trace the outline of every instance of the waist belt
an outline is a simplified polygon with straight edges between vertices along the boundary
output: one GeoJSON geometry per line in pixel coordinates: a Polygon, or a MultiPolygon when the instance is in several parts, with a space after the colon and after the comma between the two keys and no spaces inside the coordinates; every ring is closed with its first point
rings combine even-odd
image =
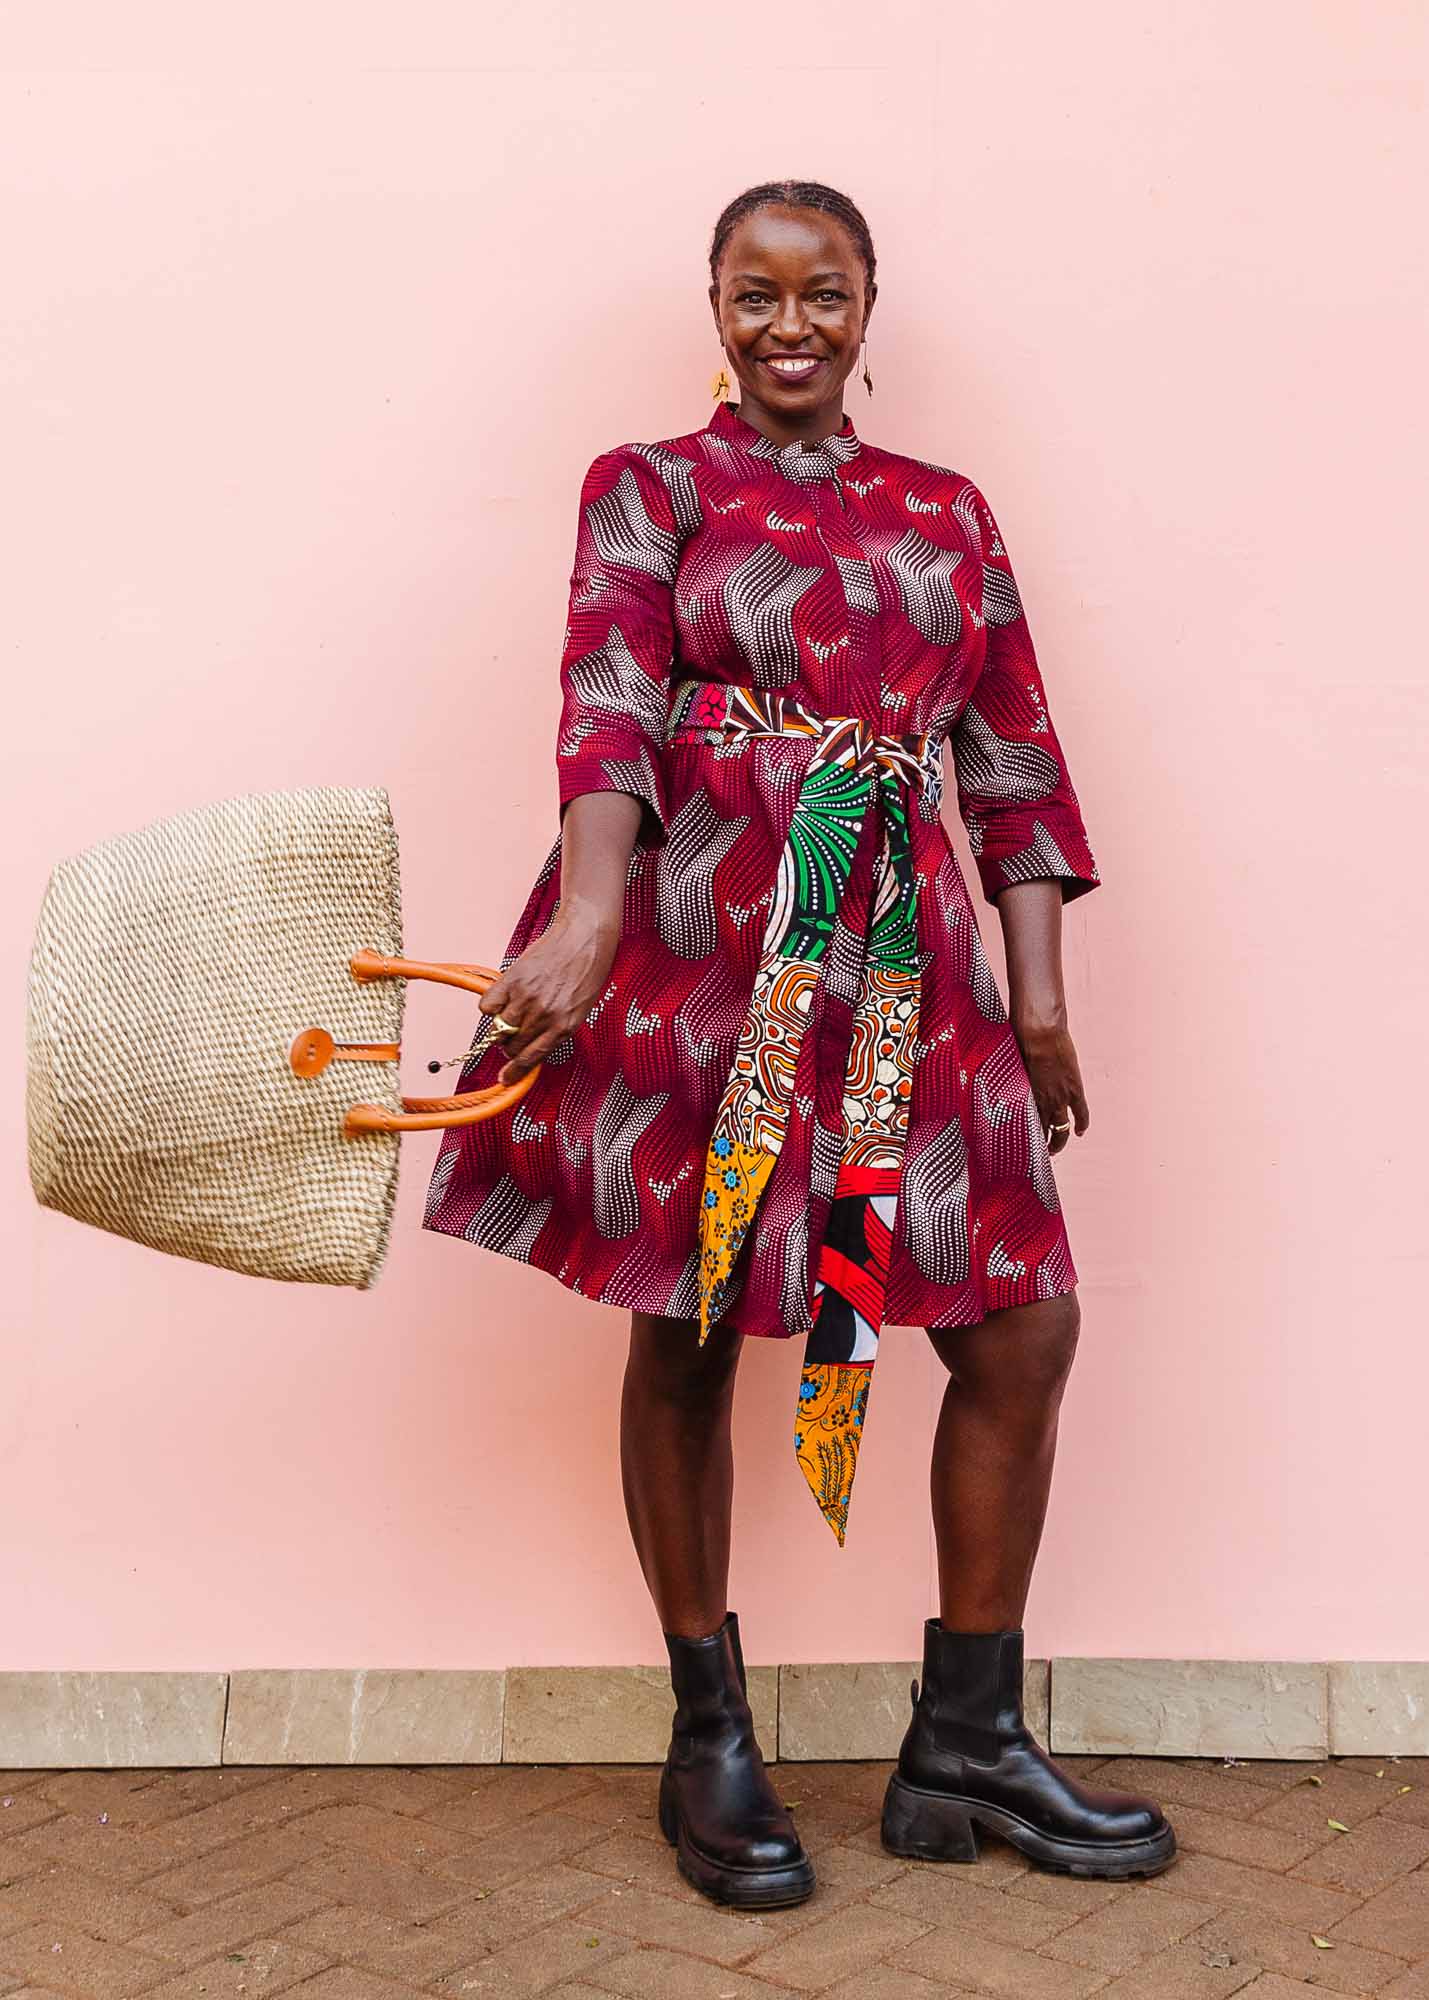
{"type": "Polygon", "coordinates": [[[910,786],[941,796],[941,739],[931,731],[883,735],[862,717],[820,715],[786,694],[704,680],[678,681],[666,730],[667,741],[725,743],[778,735],[810,736],[815,742],[781,854],[750,1005],[715,1118],[707,1159],[700,1211],[700,1343],[725,1306],[732,1271],[782,1147],[799,1054],[839,915],[856,935],[861,926],[845,899],[866,814],[877,804],[883,825],[862,925],[866,943],[845,1069],[839,1162],[815,1279],[794,1431],[797,1461],[841,1546],[884,1309],[911,1094],[920,984],[916,884],[909,830],[910,786]]]}
{"type": "Polygon", "coordinates": [[[675,684],[665,740],[735,740],[773,735],[807,735],[820,740],[815,763],[865,771],[877,767],[933,793],[935,800],[941,795],[941,738],[932,731],[891,734],[877,733],[863,717],[821,715],[790,696],[771,691],[699,679],[684,679],[675,684]]]}

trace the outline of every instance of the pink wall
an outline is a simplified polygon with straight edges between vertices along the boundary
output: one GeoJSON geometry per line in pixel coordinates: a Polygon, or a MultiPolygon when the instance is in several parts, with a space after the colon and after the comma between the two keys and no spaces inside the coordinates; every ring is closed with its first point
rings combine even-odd
{"type": "MultiPolygon", "coordinates": [[[[375,5],[242,12],[233,25],[177,7],[30,9],[0,75],[0,367],[8,734],[4,811],[4,1259],[13,1307],[0,1340],[0,1668],[175,1668],[657,1660],[660,1640],[626,1538],[614,1452],[627,1315],[418,1225],[434,1139],[409,1143],[391,1261],[372,1294],[279,1287],[160,1257],[37,1208],[24,1169],[22,1029],[28,939],[51,862],[128,826],[234,793],[316,783],[388,785],[402,833],[408,946],[422,955],[495,957],[553,835],[557,659],[580,473],[598,449],[703,423],[718,353],[704,296],[707,237],[721,202],[751,180],[793,171],[845,184],[871,216],[883,289],[868,340],[876,397],[851,383],[848,406],[865,437],[963,468],[986,488],[1007,532],[1106,886],[1066,912],[1069,997],[1093,1118],[1057,1166],[1081,1277],[1085,1327],[1028,1634],[1035,1652],[1276,1657],[1429,1657],[1423,1445],[1428,1374],[1423,1196],[1425,656],[1413,621],[1425,526],[1425,272],[1410,190],[1424,185],[1425,12],[1400,0],[1053,4],[825,4],[802,44],[758,9],[448,5],[401,20],[375,5]]],[[[921,1332],[887,1336],[854,1522],[843,1553],[812,1511],[787,1438],[798,1345],[752,1343],[741,1389],[735,1602],[756,1660],[908,1656],[932,1596],[924,1469],[939,1382],[921,1332]]],[[[466,1041],[470,1003],[415,989],[405,1087],[466,1041]]]]}

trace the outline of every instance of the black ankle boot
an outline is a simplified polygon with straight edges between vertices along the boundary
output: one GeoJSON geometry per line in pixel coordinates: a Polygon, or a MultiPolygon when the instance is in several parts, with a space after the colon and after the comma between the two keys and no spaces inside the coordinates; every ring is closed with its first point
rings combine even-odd
{"type": "Polygon", "coordinates": [[[881,1839],[896,1854],[931,1860],[972,1861],[978,1858],[977,1824],[999,1834],[1043,1867],[1078,1876],[1115,1878],[1158,1873],[1176,1854],[1175,1834],[1157,1804],[1138,1795],[1085,1789],[1047,1757],[1027,1731],[1022,1716],[1023,1632],[965,1634],[946,1631],[937,1618],[926,1621],[922,1688],[912,1682],[913,1714],[884,1800],[881,1839]]]}
{"type": "Polygon", "coordinates": [[[814,1873],[789,1813],[776,1794],[756,1741],[744,1684],[745,1679],[736,1616],[731,1612],[715,1634],[693,1639],[665,1633],[677,1704],[671,1745],[660,1781],[659,1818],[663,1834],[676,1848],[679,1871],[707,1896],[741,1908],[764,1908],[801,1902],[813,1891],[814,1873]]]}

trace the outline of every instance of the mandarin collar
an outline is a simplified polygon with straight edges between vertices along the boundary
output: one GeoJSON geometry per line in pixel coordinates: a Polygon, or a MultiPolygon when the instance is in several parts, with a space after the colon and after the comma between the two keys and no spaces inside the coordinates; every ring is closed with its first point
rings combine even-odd
{"type": "Polygon", "coordinates": [[[730,445],[772,461],[790,478],[803,482],[833,477],[860,452],[862,444],[849,417],[845,415],[839,428],[810,447],[797,440],[782,447],[743,418],[729,399],[718,402],[705,430],[730,445]]]}

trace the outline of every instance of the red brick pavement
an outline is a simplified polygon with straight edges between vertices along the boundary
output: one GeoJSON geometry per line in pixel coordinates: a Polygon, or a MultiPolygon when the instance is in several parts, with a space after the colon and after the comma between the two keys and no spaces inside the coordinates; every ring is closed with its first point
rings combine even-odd
{"type": "Polygon", "coordinates": [[[654,1821],[657,1775],[651,1767],[353,1767],[0,1773],[0,1995],[13,2000],[254,2000],[280,1994],[299,2000],[514,2000],[540,1993],[576,2000],[766,2000],[795,1993],[837,2000],[929,2000],[972,1993],[1018,2000],[1220,2000],[1235,1994],[1278,2000],[1306,1991],[1429,2000],[1429,1760],[1347,1758],[1316,1764],[1068,1759],[1106,1784],[1153,1792],[1168,1805],[1182,1845],[1177,1863],[1150,1883],[1082,1883],[1031,1868],[1010,1847],[989,1838],[976,1867],[905,1863],[881,1849],[878,1815],[887,1764],[789,1764],[773,1768],[815,1861],[820,1886],[803,1906],[753,1917],[717,1908],[684,1883],[654,1821]]]}

